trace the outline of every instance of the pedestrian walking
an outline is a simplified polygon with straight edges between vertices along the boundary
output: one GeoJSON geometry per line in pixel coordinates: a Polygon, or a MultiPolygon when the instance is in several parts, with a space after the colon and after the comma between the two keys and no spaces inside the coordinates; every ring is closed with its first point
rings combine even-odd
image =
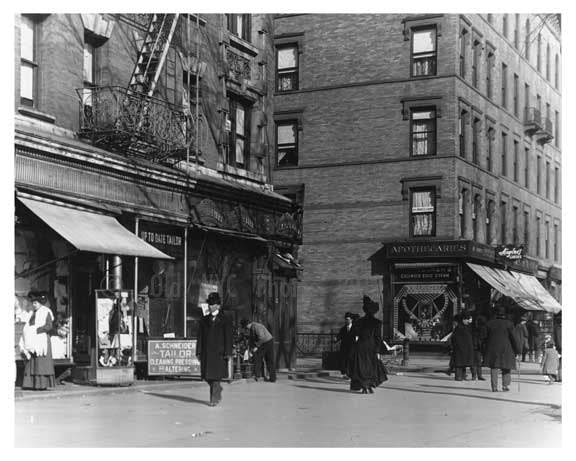
{"type": "Polygon", "coordinates": [[[229,360],[232,354],[233,342],[233,329],[231,320],[221,311],[221,303],[219,293],[213,292],[208,295],[206,302],[209,308],[209,313],[200,320],[196,354],[200,361],[201,365],[201,378],[209,384],[210,388],[210,406],[215,406],[219,404],[222,399],[222,390],[221,381],[229,376],[228,367],[229,360]]]}
{"type": "Polygon", "coordinates": [[[387,374],[384,366],[379,357],[379,353],[382,343],[382,322],[374,317],[379,308],[378,304],[372,301],[368,296],[364,296],[363,301],[363,309],[366,315],[354,322],[353,327],[355,338],[355,342],[351,350],[348,374],[351,380],[350,387],[351,392],[360,390],[362,394],[373,393],[375,388],[383,382],[387,380],[387,374]]]}
{"type": "Polygon", "coordinates": [[[562,381],[562,313],[560,312],[554,320],[553,335],[553,339],[557,349],[559,356],[559,363],[557,380],[560,382],[562,381]]]}
{"type": "Polygon", "coordinates": [[[557,381],[559,366],[559,361],[560,359],[559,354],[555,347],[554,341],[550,338],[546,342],[541,364],[542,374],[544,374],[548,384],[552,384],[557,381]]]}
{"type": "Polygon", "coordinates": [[[498,392],[498,370],[501,370],[502,378],[502,390],[506,392],[510,390],[511,378],[511,370],[516,370],[516,354],[520,349],[516,343],[514,335],[514,326],[512,322],[507,319],[506,308],[503,306],[498,306],[496,312],[496,317],[487,323],[487,339],[486,350],[483,364],[491,369],[491,387],[493,392],[498,392]]]}
{"type": "Polygon", "coordinates": [[[541,330],[538,322],[532,318],[527,321],[526,326],[528,334],[528,354],[530,362],[537,362],[539,354],[541,330]]]}
{"type": "Polygon", "coordinates": [[[485,379],[482,375],[482,370],[483,358],[485,350],[487,337],[488,334],[486,324],[486,320],[484,316],[478,315],[475,319],[471,329],[473,340],[474,353],[472,371],[472,379],[485,380],[485,379]]]}
{"type": "Polygon", "coordinates": [[[28,296],[32,306],[32,313],[30,317],[26,322],[23,328],[22,336],[19,343],[20,348],[25,358],[25,365],[23,378],[22,389],[45,390],[56,386],[55,373],[51,347],[51,342],[48,334],[52,328],[54,317],[52,312],[49,307],[50,304],[46,292],[31,292],[28,296]]]}
{"type": "Polygon", "coordinates": [[[264,368],[264,363],[268,372],[268,379],[271,383],[276,381],[276,376],[274,343],[273,336],[265,326],[258,322],[242,319],[241,324],[242,328],[245,329],[248,335],[249,346],[252,350],[253,356],[255,379],[257,381],[261,378],[265,377],[264,368]]]}
{"type": "Polygon", "coordinates": [[[351,350],[355,342],[355,336],[353,326],[353,321],[359,316],[350,312],[346,312],[344,316],[345,325],[340,330],[336,337],[336,342],[339,342],[339,351],[340,371],[343,376],[347,376],[348,366],[351,350]]]}
{"type": "Polygon", "coordinates": [[[452,348],[452,362],[455,372],[455,381],[461,381],[465,379],[466,368],[468,367],[472,368],[474,364],[474,350],[473,339],[470,327],[469,326],[472,320],[471,316],[467,312],[463,312],[455,317],[457,324],[453,331],[452,335],[450,339],[452,348]]]}

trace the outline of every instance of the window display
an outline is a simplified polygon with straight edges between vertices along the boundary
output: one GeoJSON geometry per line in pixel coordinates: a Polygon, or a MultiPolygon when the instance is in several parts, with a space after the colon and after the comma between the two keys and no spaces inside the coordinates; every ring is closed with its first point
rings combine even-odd
{"type": "Polygon", "coordinates": [[[97,335],[98,343],[98,367],[114,367],[131,366],[133,362],[133,338],[132,323],[134,308],[132,290],[96,290],[97,335]]]}

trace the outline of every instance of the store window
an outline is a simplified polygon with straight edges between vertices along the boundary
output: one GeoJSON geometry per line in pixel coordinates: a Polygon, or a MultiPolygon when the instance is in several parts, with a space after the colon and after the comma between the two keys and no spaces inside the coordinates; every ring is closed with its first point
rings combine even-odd
{"type": "Polygon", "coordinates": [[[411,152],[412,156],[419,156],[436,155],[436,112],[435,108],[416,108],[411,110],[411,152]]]}
{"type": "Polygon", "coordinates": [[[434,27],[412,29],[412,77],[423,76],[427,76],[436,75],[437,47],[436,28],[434,27]]]}
{"type": "Polygon", "coordinates": [[[250,139],[249,135],[250,131],[250,106],[239,99],[233,98],[229,98],[229,104],[230,110],[228,123],[226,128],[229,129],[229,139],[227,157],[227,163],[232,166],[244,169],[248,169],[250,139]]]}
{"type": "Polygon", "coordinates": [[[410,195],[411,227],[411,235],[414,237],[429,236],[435,236],[436,217],[435,188],[425,188],[427,189],[412,190],[410,195]]]}
{"type": "Polygon", "coordinates": [[[296,120],[280,121],[276,123],[276,150],[277,166],[279,167],[292,166],[298,166],[298,123],[296,120]]]}
{"type": "Polygon", "coordinates": [[[298,46],[295,44],[289,44],[276,47],[276,90],[280,92],[285,91],[297,90],[299,87],[299,59],[298,46]]]}
{"type": "Polygon", "coordinates": [[[230,32],[236,36],[246,41],[251,42],[251,14],[226,14],[227,20],[227,27],[230,32]]]}
{"type": "Polygon", "coordinates": [[[38,65],[37,48],[37,25],[33,19],[26,15],[22,15],[20,29],[20,105],[31,107],[35,107],[37,98],[38,65]]]}

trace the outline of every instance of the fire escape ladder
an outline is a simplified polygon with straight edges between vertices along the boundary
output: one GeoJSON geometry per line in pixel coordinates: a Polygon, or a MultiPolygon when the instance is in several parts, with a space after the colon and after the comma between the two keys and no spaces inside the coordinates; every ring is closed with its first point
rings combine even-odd
{"type": "Polygon", "coordinates": [[[161,72],[178,22],[179,14],[153,14],[132,75],[129,86],[129,89],[135,92],[145,94],[149,96],[153,96],[161,72]]]}

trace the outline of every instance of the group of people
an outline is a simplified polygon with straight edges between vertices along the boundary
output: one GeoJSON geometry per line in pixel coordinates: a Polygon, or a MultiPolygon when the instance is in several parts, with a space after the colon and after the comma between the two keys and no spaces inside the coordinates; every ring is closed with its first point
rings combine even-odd
{"type": "MultiPolygon", "coordinates": [[[[517,368],[517,357],[522,358],[524,353],[530,349],[528,335],[525,324],[528,319],[524,316],[516,326],[508,318],[507,311],[504,306],[498,306],[496,310],[495,318],[488,321],[482,316],[477,316],[473,324],[472,315],[468,312],[464,311],[455,316],[456,325],[450,337],[451,349],[451,358],[449,374],[454,370],[455,380],[460,381],[467,379],[466,374],[467,367],[471,370],[472,379],[484,380],[482,373],[482,366],[490,367],[490,378],[491,388],[493,392],[499,391],[498,380],[499,370],[502,376],[502,391],[506,392],[510,390],[511,378],[511,372],[517,368]]],[[[557,380],[560,366],[560,356],[553,339],[549,336],[545,340],[541,363],[542,373],[547,376],[550,382],[557,380]]]]}
{"type": "Polygon", "coordinates": [[[388,379],[386,369],[380,358],[380,353],[383,345],[382,334],[382,322],[374,317],[379,309],[378,303],[372,301],[367,295],[363,297],[363,306],[364,316],[360,317],[349,312],[345,314],[345,325],[340,331],[336,338],[340,343],[341,373],[350,378],[350,388],[352,392],[359,391],[363,394],[373,393],[375,388],[388,379]]]}

